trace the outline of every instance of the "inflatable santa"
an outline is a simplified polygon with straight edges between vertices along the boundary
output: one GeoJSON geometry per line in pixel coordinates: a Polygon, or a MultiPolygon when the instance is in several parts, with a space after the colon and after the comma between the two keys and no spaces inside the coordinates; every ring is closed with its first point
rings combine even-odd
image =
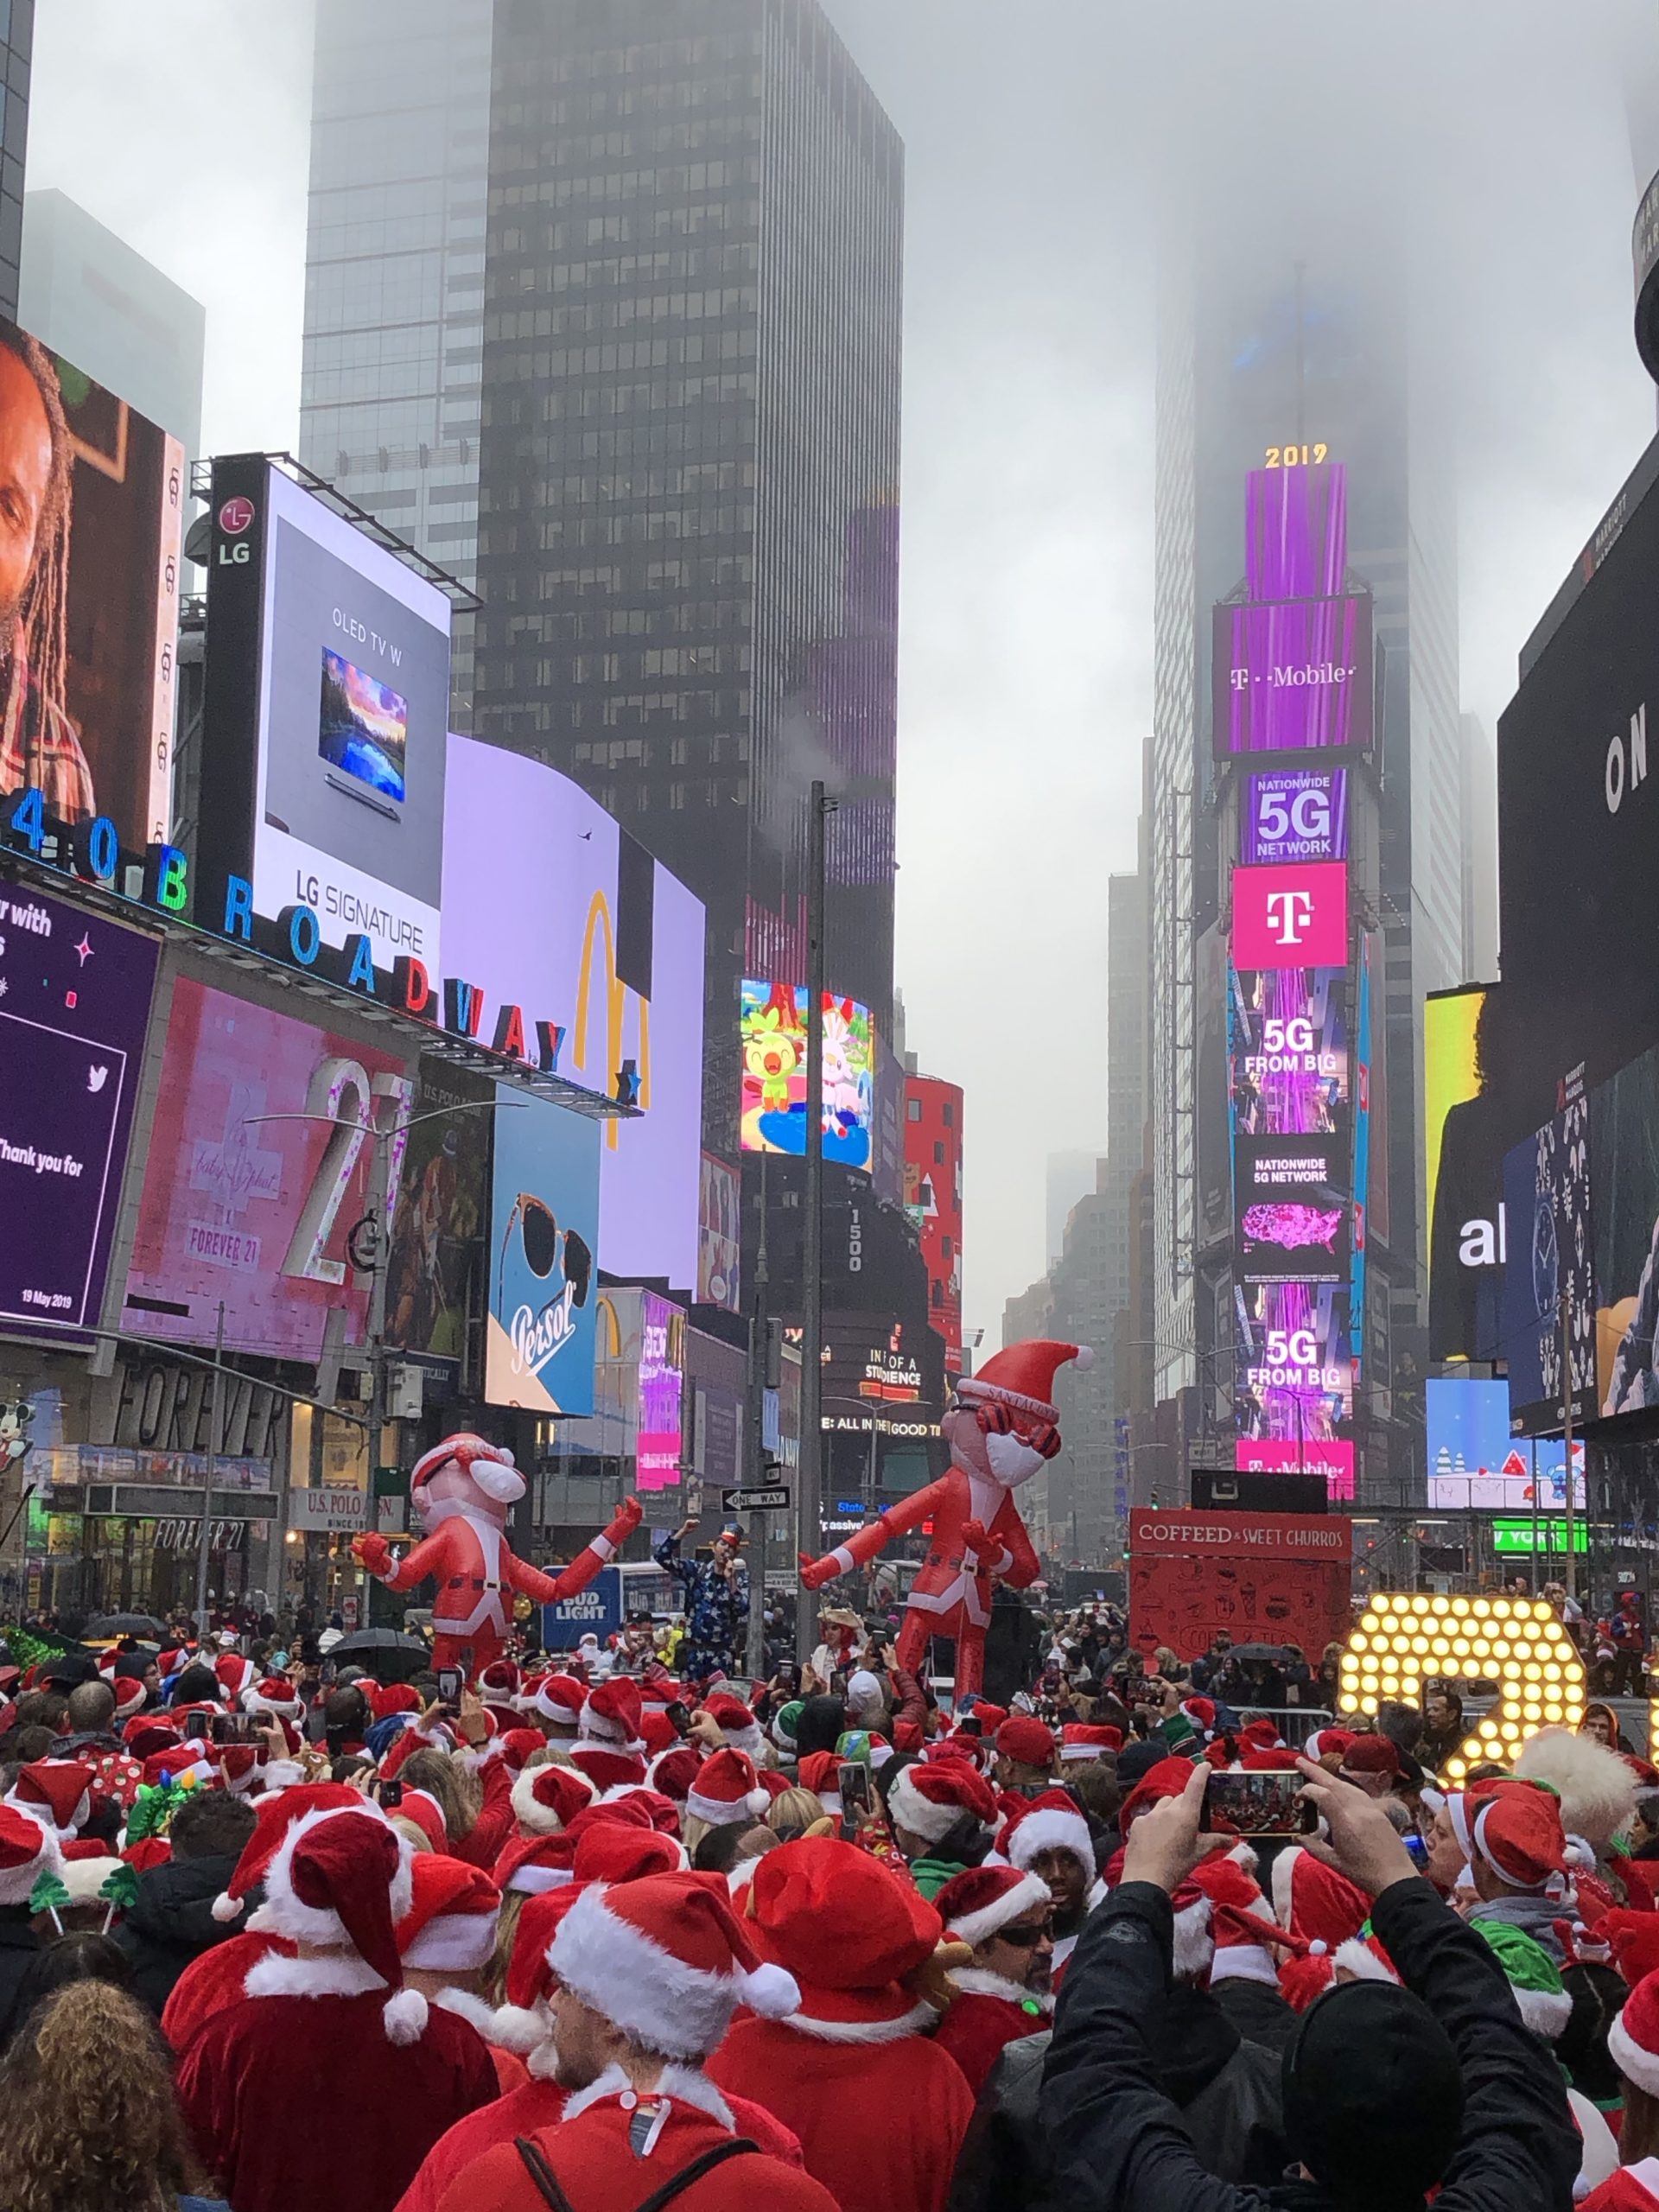
{"type": "Polygon", "coordinates": [[[1003,1348],[978,1373],[958,1382],[955,1402],[941,1424],[953,1461],[946,1474],[901,1502],[820,1560],[802,1560],[802,1580],[813,1590],[876,1558],[888,1541],[931,1519],[933,1532],[927,1557],[911,1591],[897,1649],[899,1667],[918,1673],[932,1636],[956,1640],[956,1698],[980,1690],[983,1675],[983,1646],[994,1578],[1025,1588],[1041,1571],[1012,1495],[1062,1447],[1052,1392],[1055,1370],[1069,1360],[1086,1370],[1094,1357],[1088,1347],[1037,1338],[1003,1348]]]}
{"type": "Polygon", "coordinates": [[[506,1592],[520,1592],[539,1603],[556,1603],[574,1596],[587,1586],[640,1522],[643,1510],[637,1498],[626,1498],[606,1530],[556,1575],[544,1573],[514,1556],[505,1537],[507,1510],[526,1487],[511,1452],[470,1433],[454,1433],[422,1458],[411,1471],[410,1497],[428,1533],[400,1561],[378,1533],[355,1538],[353,1556],[392,1592],[407,1592],[429,1576],[439,1585],[433,1608],[434,1657],[436,1666],[460,1665],[472,1680],[499,1655],[507,1632],[506,1592]]]}

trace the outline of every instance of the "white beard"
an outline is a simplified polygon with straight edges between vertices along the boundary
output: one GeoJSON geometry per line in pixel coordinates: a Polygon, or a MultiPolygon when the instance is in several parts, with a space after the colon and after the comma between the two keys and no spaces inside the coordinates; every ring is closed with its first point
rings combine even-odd
{"type": "Polygon", "coordinates": [[[1014,1434],[989,1433],[984,1438],[985,1448],[993,1478],[1005,1490],[1012,1490],[1034,1476],[1045,1464],[1043,1455],[1014,1434]]]}

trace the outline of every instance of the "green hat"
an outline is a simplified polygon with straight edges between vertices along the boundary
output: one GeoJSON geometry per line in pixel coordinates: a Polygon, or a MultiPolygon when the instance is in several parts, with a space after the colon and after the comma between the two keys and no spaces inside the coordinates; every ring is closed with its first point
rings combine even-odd
{"type": "Polygon", "coordinates": [[[804,1709],[804,1700],[796,1699],[784,1704],[774,1717],[772,1726],[772,1733],[775,1743],[786,1752],[794,1753],[797,1749],[797,1735],[800,1716],[804,1709]]]}
{"type": "Polygon", "coordinates": [[[1541,1945],[1519,1928],[1507,1922],[1476,1917],[1469,1923],[1490,1946],[1506,1975],[1524,2023],[1535,2032],[1552,2042],[1564,2031],[1571,2017],[1572,1999],[1566,1992],[1560,1973],[1541,1945]]]}

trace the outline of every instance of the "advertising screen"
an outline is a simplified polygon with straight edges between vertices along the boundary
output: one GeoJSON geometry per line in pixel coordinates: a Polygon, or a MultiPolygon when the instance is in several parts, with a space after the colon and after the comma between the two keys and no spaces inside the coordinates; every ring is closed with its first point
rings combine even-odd
{"type": "Polygon", "coordinates": [[[642,1297],[635,1487],[644,1492],[679,1486],[683,1451],[683,1315],[659,1295],[646,1291],[642,1297]]]}
{"type": "Polygon", "coordinates": [[[1430,1224],[1429,1356],[1436,1361],[1491,1358],[1497,1351],[1505,1236],[1503,1197],[1503,1144],[1497,1108],[1486,1091],[1480,1042],[1496,1029],[1502,993],[1478,988],[1427,996],[1423,1014],[1426,1183],[1430,1224]]]}
{"type": "Polygon", "coordinates": [[[620,1072],[637,1083],[638,1117],[606,1122],[601,1143],[600,1249],[606,1271],[623,1280],[658,1277],[689,1293],[698,1281],[705,925],[702,904],[574,781],[541,762],[472,739],[451,735],[444,836],[445,975],[464,978],[484,995],[480,1035],[493,1038],[515,1007],[533,1051],[537,1023],[563,1031],[556,1071],[585,1088],[613,1097],[620,1072]]]}
{"type": "Polygon", "coordinates": [[[16,642],[0,672],[0,792],[38,787],[48,813],[71,824],[107,817],[124,849],[138,852],[168,835],[181,532],[187,493],[183,448],[123,401],[12,324],[0,318],[0,413],[19,507],[4,588],[16,642]]]}
{"type": "Polygon", "coordinates": [[[402,1168],[400,1203],[395,1217],[387,1293],[387,1341],[419,1365],[453,1380],[458,1376],[465,1352],[469,1286],[484,1251],[493,1084],[429,1057],[422,1060],[402,1168]]]}
{"type": "Polygon", "coordinates": [[[1366,1342],[1366,1282],[1370,1222],[1371,1057],[1374,1032],[1372,1012],[1374,988],[1381,983],[1382,945],[1376,933],[1363,933],[1360,938],[1357,987],[1358,1012],[1356,1039],[1352,1185],[1354,1201],[1350,1320],[1357,1382],[1364,1360],[1366,1342]]]}
{"type": "Polygon", "coordinates": [[[1217,606],[1214,612],[1212,713],[1216,756],[1220,759],[1248,754],[1367,751],[1372,744],[1372,604],[1369,594],[1217,606]]]}
{"type": "Polygon", "coordinates": [[[906,1077],[904,1094],[906,1122],[905,1205],[919,1233],[922,1255],[928,1274],[930,1322],[945,1343],[947,1365],[959,1369],[961,1351],[962,1236],[962,1181],[963,1095],[960,1086],[915,1074],[906,1077]]]}
{"type": "Polygon", "coordinates": [[[1348,772],[1344,770],[1294,770],[1249,775],[1246,780],[1241,803],[1240,860],[1248,865],[1268,865],[1302,861],[1331,861],[1348,859],[1348,772]]]}
{"type": "Polygon", "coordinates": [[[493,1197],[485,1397],[490,1404],[525,1408],[545,1414],[593,1412],[596,1300],[595,1256],[600,1231],[600,1123],[499,1084],[493,1132],[493,1197]]]}
{"type": "MultiPolygon", "coordinates": [[[[127,1289],[125,1322],[146,1335],[212,1345],[222,1301],[225,1348],[315,1362],[329,1310],[344,1308],[347,1344],[363,1342],[370,1280],[348,1264],[347,1233],[371,1209],[373,1146],[356,1125],[403,1118],[413,1088],[404,1063],[351,1039],[181,976],[174,990],[127,1289]]],[[[397,1234],[396,1191],[402,1146],[393,1147],[393,1235],[397,1234]]]]}
{"type": "Polygon", "coordinates": [[[444,594],[262,457],[238,456],[213,465],[202,795],[202,849],[252,881],[254,914],[271,920],[298,904],[315,910],[323,943],[338,947],[359,932],[371,938],[375,964],[388,970],[404,955],[438,976],[452,608],[444,594]]]}
{"type": "MultiPolygon", "coordinates": [[[[741,1123],[742,1148],[804,1156],[806,1147],[807,990],[804,987],[745,979],[740,986],[742,1063],[741,1123]]],[[[826,991],[823,1005],[823,1149],[825,1160],[866,1171],[871,1164],[873,1088],[871,1020],[868,1008],[855,1001],[826,991]]]]}
{"type": "Polygon", "coordinates": [[[1234,1287],[1237,1334],[1236,1401],[1241,1436],[1254,1441],[1272,1437],[1294,1444],[1337,1440],[1340,1427],[1352,1420],[1353,1368],[1349,1339],[1348,1295],[1345,1287],[1279,1281],[1234,1287]]]}
{"type": "Polygon", "coordinates": [[[696,1300],[734,1313],[741,1306],[741,1181],[739,1171],[707,1152],[700,1154],[700,1164],[696,1300]]]}
{"type": "Polygon", "coordinates": [[[1233,1128],[1241,1135],[1336,1134],[1344,1128],[1351,1094],[1350,1041],[1347,1018],[1348,977],[1341,968],[1236,971],[1230,978],[1229,1058],[1233,1128]]]}
{"type": "Polygon", "coordinates": [[[1564,1321],[1569,1334],[1572,1392],[1576,1419],[1589,1419],[1595,1410],[1594,1240],[1590,1176],[1589,1101],[1580,1096],[1504,1157],[1503,1206],[1507,1226],[1501,1339],[1507,1352],[1511,1433],[1531,1436],[1560,1427],[1562,1420],[1564,1321]]]}
{"type": "Polygon", "coordinates": [[[1234,1147],[1234,1249],[1236,1274],[1245,1283],[1287,1281],[1333,1284],[1345,1282],[1351,1274],[1347,1150],[1344,1139],[1313,1135],[1239,1136],[1234,1147]]]}
{"type": "Polygon", "coordinates": [[[1232,873],[1233,935],[1232,955],[1236,965],[1246,969],[1345,965],[1348,955],[1347,864],[1309,861],[1257,867],[1238,866],[1232,873]]]}
{"type": "MultiPolygon", "coordinates": [[[[1560,1440],[1516,1439],[1510,1434],[1510,1399],[1507,1383],[1499,1380],[1429,1377],[1425,1383],[1429,1507],[1435,1510],[1531,1513],[1535,1501],[1540,1510],[1561,1510],[1565,1503],[1564,1459],[1560,1440]]],[[[1575,1506],[1585,1506],[1585,1449],[1574,1441],[1575,1506]]]]}
{"type": "Polygon", "coordinates": [[[1347,1440],[1300,1441],[1270,1438],[1237,1440],[1235,1463],[1237,1471],[1300,1472],[1324,1476],[1328,1498],[1337,1501],[1351,1500],[1355,1495],[1355,1446],[1347,1440]]]}
{"type": "Polygon", "coordinates": [[[1597,1382],[1597,1408],[1605,1416],[1618,1415],[1659,1405],[1659,1046],[1632,1061],[1592,1092],[1590,1103],[1591,1184],[1594,1197],[1597,1382]]]}
{"type": "Polygon", "coordinates": [[[99,1323],[159,954],[156,941],[14,885],[0,884],[0,1323],[14,1332],[47,1322],[45,1335],[99,1323]]]}

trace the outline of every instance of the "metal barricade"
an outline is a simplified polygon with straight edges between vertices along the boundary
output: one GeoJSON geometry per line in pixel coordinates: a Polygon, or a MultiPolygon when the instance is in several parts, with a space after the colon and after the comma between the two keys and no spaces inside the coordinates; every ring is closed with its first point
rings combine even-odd
{"type": "Polygon", "coordinates": [[[1310,1735],[1334,1722],[1335,1714],[1328,1709],[1306,1707],[1283,1707],[1233,1705],[1230,1708],[1238,1713],[1241,1725],[1254,1719],[1265,1719],[1273,1721],[1286,1745],[1293,1750],[1301,1750],[1310,1735]]]}

